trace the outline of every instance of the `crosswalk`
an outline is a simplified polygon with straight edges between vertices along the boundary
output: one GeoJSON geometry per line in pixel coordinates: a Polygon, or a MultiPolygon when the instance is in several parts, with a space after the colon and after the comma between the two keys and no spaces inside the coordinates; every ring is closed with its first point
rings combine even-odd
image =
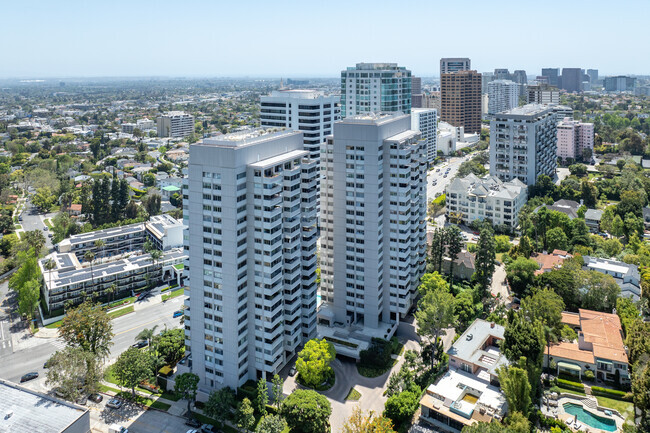
{"type": "Polygon", "coordinates": [[[49,343],[53,345],[57,351],[65,349],[66,345],[65,341],[60,338],[55,338],[57,339],[50,340],[49,343]]]}

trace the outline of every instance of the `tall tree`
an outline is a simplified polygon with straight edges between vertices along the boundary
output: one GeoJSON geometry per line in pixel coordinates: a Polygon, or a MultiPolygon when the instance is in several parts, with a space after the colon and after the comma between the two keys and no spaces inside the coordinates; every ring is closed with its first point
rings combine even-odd
{"type": "Polygon", "coordinates": [[[267,383],[265,378],[260,378],[257,383],[257,393],[256,397],[255,402],[257,409],[258,414],[263,417],[267,415],[267,411],[266,407],[268,403],[268,388],[267,383]]]}
{"type": "Polygon", "coordinates": [[[18,310],[21,315],[26,315],[30,319],[35,318],[35,311],[39,303],[41,283],[38,280],[32,279],[25,284],[18,293],[18,310]]]}
{"type": "Polygon", "coordinates": [[[533,397],[536,398],[540,389],[539,384],[540,380],[544,349],[546,344],[541,323],[537,322],[531,322],[521,313],[514,313],[505,328],[504,339],[501,348],[507,359],[512,363],[519,362],[519,367],[526,369],[531,387],[533,397]],[[522,357],[526,359],[525,363],[521,362],[522,357]]]}
{"type": "Polygon", "coordinates": [[[268,415],[263,418],[259,423],[256,429],[256,433],[282,433],[286,429],[287,425],[286,421],[278,415],[268,415]]]}
{"type": "Polygon", "coordinates": [[[308,386],[315,387],[323,382],[329,375],[331,371],[330,362],[335,358],[336,352],[332,344],[325,340],[312,339],[306,343],[303,349],[298,355],[296,362],[296,368],[303,382],[308,386]]]}
{"type": "Polygon", "coordinates": [[[183,399],[187,401],[187,409],[188,419],[192,419],[191,405],[195,400],[200,378],[196,374],[190,373],[182,373],[176,377],[174,390],[183,399]]]}
{"type": "Polygon", "coordinates": [[[90,263],[91,275],[91,284],[93,288],[94,286],[94,272],[93,265],[95,258],[95,254],[94,252],[89,250],[84,255],[84,261],[85,261],[90,263]]]}
{"type": "Polygon", "coordinates": [[[61,351],[57,351],[49,358],[46,384],[57,388],[57,391],[63,394],[63,397],[71,401],[76,401],[82,394],[86,395],[97,392],[102,376],[102,371],[100,363],[96,362],[94,354],[86,351],[79,347],[66,347],[61,351]],[[83,388],[80,388],[80,384],[83,384],[83,388]]]}
{"type": "Polygon", "coordinates": [[[509,411],[519,411],[525,415],[529,415],[532,406],[531,391],[531,387],[526,370],[513,365],[507,367],[502,365],[497,371],[501,389],[505,396],[508,404],[509,411]]]}
{"type": "Polygon", "coordinates": [[[540,268],[536,261],[522,257],[518,257],[517,259],[511,262],[506,265],[506,273],[508,281],[514,293],[519,296],[527,294],[530,287],[533,285],[535,277],[535,272],[540,268]]]}
{"type": "Polygon", "coordinates": [[[255,426],[255,421],[254,410],[250,401],[248,398],[244,398],[238,405],[235,417],[237,427],[245,432],[249,431],[255,426]]]}
{"type": "Polygon", "coordinates": [[[59,335],[69,346],[80,347],[87,351],[91,352],[100,359],[104,359],[109,354],[112,343],[113,329],[110,318],[104,310],[98,305],[94,305],[89,302],[84,302],[76,308],[68,310],[59,329],[59,335]]]}
{"type": "Polygon", "coordinates": [[[562,313],[565,308],[564,302],[560,296],[555,293],[552,289],[537,290],[533,295],[522,300],[521,307],[522,314],[532,323],[538,322],[542,324],[544,332],[547,348],[547,369],[550,356],[550,346],[552,342],[556,341],[561,337],[563,328],[562,317],[562,313]]]}
{"type": "Polygon", "coordinates": [[[371,410],[369,413],[365,414],[359,406],[355,406],[351,415],[346,420],[341,433],[395,433],[393,426],[392,420],[382,415],[376,416],[371,410]]]}
{"type": "Polygon", "coordinates": [[[449,276],[450,286],[450,290],[453,283],[454,278],[453,273],[454,264],[458,257],[458,254],[462,251],[463,240],[460,229],[454,225],[450,225],[446,230],[447,251],[447,255],[450,260],[449,276]]]}
{"type": "Polygon", "coordinates": [[[283,398],[283,381],[281,377],[277,374],[273,375],[272,385],[273,401],[275,406],[279,411],[283,398]]]}
{"type": "Polygon", "coordinates": [[[129,347],[126,351],[120,354],[117,360],[112,367],[112,371],[119,385],[131,389],[133,397],[135,397],[135,388],[142,382],[151,378],[152,374],[152,367],[153,359],[150,354],[132,347],[129,347]]]}
{"type": "Polygon", "coordinates": [[[495,266],[495,247],[494,230],[489,222],[485,221],[481,224],[475,262],[475,272],[474,277],[481,291],[481,298],[489,297],[491,284],[495,266]]]}
{"type": "Polygon", "coordinates": [[[223,424],[231,412],[231,408],[235,403],[235,393],[230,387],[225,387],[211,392],[204,408],[206,415],[216,420],[220,423],[223,424]]]}
{"type": "Polygon", "coordinates": [[[282,404],[281,415],[284,417],[292,431],[296,433],[327,433],[330,431],[329,418],[332,412],[331,406],[327,398],[311,390],[299,390],[295,391],[286,398],[282,404]]]}
{"type": "Polygon", "coordinates": [[[419,307],[416,316],[418,324],[418,332],[422,335],[432,338],[433,348],[431,356],[431,367],[434,367],[437,354],[436,351],[439,337],[444,334],[444,330],[454,324],[456,320],[455,311],[455,304],[453,295],[447,289],[438,288],[434,290],[422,289],[421,285],[422,297],[419,302],[419,307]]]}
{"type": "Polygon", "coordinates": [[[147,343],[149,350],[151,350],[154,337],[155,337],[155,331],[158,326],[158,325],[153,326],[155,327],[150,328],[146,328],[141,331],[135,338],[135,341],[142,341],[147,343]]]}

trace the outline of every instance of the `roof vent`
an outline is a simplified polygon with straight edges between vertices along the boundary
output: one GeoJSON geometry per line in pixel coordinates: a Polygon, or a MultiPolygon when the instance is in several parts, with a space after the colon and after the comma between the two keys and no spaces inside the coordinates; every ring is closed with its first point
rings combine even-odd
{"type": "Polygon", "coordinates": [[[12,411],[14,410],[10,410],[6,413],[5,418],[5,420],[11,418],[14,412],[12,411]]]}
{"type": "Polygon", "coordinates": [[[467,342],[468,341],[472,340],[473,336],[473,334],[468,334],[466,338],[467,342]]]}

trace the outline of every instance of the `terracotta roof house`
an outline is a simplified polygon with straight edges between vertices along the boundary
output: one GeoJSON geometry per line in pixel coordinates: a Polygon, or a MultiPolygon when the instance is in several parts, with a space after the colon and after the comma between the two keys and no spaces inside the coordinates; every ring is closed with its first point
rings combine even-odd
{"type": "Polygon", "coordinates": [[[630,381],[627,351],[625,347],[620,319],[617,314],[604,313],[590,310],[580,309],[578,313],[562,312],[562,323],[574,328],[578,334],[578,340],[574,342],[563,342],[551,345],[549,350],[543,355],[557,364],[557,372],[567,372],[580,377],[588,370],[592,371],[597,379],[615,382],[617,374],[623,384],[630,381]]]}
{"type": "Polygon", "coordinates": [[[77,216],[81,214],[82,210],[82,205],[80,204],[71,204],[68,210],[69,215],[77,216]]]}
{"type": "Polygon", "coordinates": [[[567,252],[559,249],[555,249],[551,254],[543,253],[538,253],[537,255],[530,257],[534,260],[539,264],[540,268],[539,270],[535,272],[535,276],[552,270],[561,266],[565,259],[573,256],[567,252]]]}

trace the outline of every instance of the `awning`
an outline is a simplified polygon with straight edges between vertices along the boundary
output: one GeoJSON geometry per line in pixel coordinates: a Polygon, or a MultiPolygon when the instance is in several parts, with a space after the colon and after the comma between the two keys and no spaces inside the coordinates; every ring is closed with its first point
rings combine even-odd
{"type": "Polygon", "coordinates": [[[582,368],[578,365],[571,363],[563,361],[561,361],[557,363],[558,367],[565,370],[578,371],[582,371],[582,368]]]}

